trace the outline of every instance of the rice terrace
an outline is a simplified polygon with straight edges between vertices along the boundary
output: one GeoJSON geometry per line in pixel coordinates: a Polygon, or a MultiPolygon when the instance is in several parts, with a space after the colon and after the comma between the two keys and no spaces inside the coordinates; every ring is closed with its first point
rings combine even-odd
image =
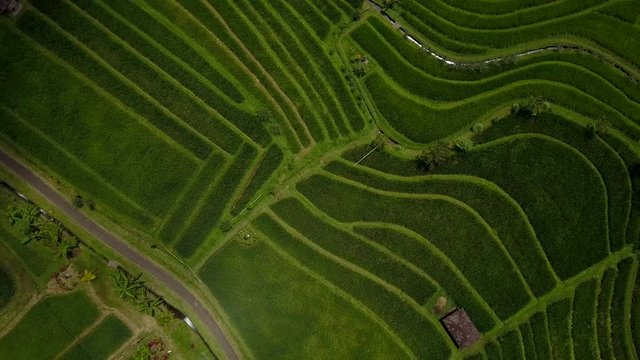
{"type": "Polygon", "coordinates": [[[398,359],[640,360],[640,0],[0,0],[0,359],[398,359]]]}

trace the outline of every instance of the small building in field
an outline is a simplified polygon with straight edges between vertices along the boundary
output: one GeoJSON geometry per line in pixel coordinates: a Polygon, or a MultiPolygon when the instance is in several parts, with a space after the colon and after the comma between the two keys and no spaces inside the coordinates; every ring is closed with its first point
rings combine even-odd
{"type": "Polygon", "coordinates": [[[4,15],[8,15],[15,16],[21,11],[22,7],[21,3],[17,0],[0,0],[0,14],[4,15]]]}
{"type": "Polygon", "coordinates": [[[465,310],[461,308],[456,308],[440,319],[440,321],[449,335],[456,344],[458,348],[464,348],[472,345],[481,338],[481,334],[477,329],[465,310]]]}

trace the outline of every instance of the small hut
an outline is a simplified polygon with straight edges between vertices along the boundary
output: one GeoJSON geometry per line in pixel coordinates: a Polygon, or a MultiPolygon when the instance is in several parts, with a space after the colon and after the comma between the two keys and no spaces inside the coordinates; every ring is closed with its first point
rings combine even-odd
{"type": "Polygon", "coordinates": [[[441,322],[449,335],[454,341],[459,348],[464,348],[470,346],[480,339],[481,335],[464,309],[460,308],[456,308],[440,319],[441,322]]]}
{"type": "Polygon", "coordinates": [[[22,8],[22,6],[19,1],[20,0],[0,0],[0,14],[4,15],[8,15],[15,16],[19,13],[22,8]]]}

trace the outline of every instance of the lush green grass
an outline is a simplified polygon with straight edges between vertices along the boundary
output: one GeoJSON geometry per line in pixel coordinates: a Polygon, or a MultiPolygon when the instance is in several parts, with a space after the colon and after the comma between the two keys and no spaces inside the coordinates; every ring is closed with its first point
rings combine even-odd
{"type": "Polygon", "coordinates": [[[245,143],[233,161],[229,164],[224,173],[215,184],[203,198],[203,202],[193,215],[185,231],[180,237],[176,245],[176,249],[181,256],[188,257],[192,255],[200,246],[206,238],[213,230],[214,226],[222,221],[222,218],[226,215],[225,210],[228,204],[241,184],[247,170],[251,168],[257,154],[256,149],[252,146],[245,143]]]}
{"type": "Polygon", "coordinates": [[[419,304],[423,304],[436,293],[437,287],[429,278],[413,270],[403,263],[401,258],[395,258],[348,232],[335,226],[320,218],[313,210],[306,207],[300,200],[293,198],[287,198],[271,206],[275,213],[300,233],[327,251],[346,260],[378,277],[382,280],[404,292],[412,298],[419,304]]]}
{"type": "Polygon", "coordinates": [[[601,359],[615,359],[612,344],[613,340],[611,337],[611,324],[612,320],[610,316],[610,310],[614,291],[617,272],[616,268],[610,268],[605,271],[601,281],[600,292],[598,297],[597,320],[598,345],[601,359]]]}
{"type": "Polygon", "coordinates": [[[0,311],[9,303],[13,296],[15,291],[15,284],[13,278],[4,269],[0,268],[0,311]]]}
{"type": "Polygon", "coordinates": [[[487,355],[487,358],[491,360],[500,360],[502,359],[501,348],[498,342],[493,341],[489,341],[485,346],[484,350],[487,355]]]}
{"type": "Polygon", "coordinates": [[[543,360],[552,360],[552,350],[550,340],[546,314],[543,312],[537,312],[530,318],[530,322],[532,329],[534,337],[534,341],[536,346],[536,354],[538,359],[543,360]]]}
{"type": "Polygon", "coordinates": [[[498,340],[500,342],[502,358],[504,359],[523,360],[525,359],[525,354],[521,335],[518,329],[514,329],[501,336],[498,340]]]}
{"type": "Polygon", "coordinates": [[[476,178],[453,176],[433,176],[408,178],[396,177],[372,171],[368,171],[361,167],[351,166],[342,161],[334,161],[326,166],[325,169],[344,178],[357,181],[369,187],[394,192],[422,194],[439,194],[451,197],[461,201],[473,208],[493,229],[517,265],[535,295],[540,296],[550,291],[557,283],[555,276],[525,215],[516,203],[500,189],[494,185],[476,178]]]}
{"type": "Polygon", "coordinates": [[[96,360],[108,358],[112,353],[128,340],[132,333],[130,329],[119,319],[113,315],[109,315],[87,335],[81,339],[69,350],[63,356],[64,359],[75,360],[96,360]]]}
{"type": "Polygon", "coordinates": [[[635,280],[633,285],[632,302],[630,318],[630,323],[633,340],[633,344],[635,345],[636,355],[640,355],[640,271],[637,271],[635,280]]]}
{"type": "Polygon", "coordinates": [[[447,358],[451,352],[451,344],[447,336],[436,320],[428,316],[422,311],[418,312],[417,304],[412,305],[406,300],[398,296],[396,291],[384,286],[361,273],[357,272],[331,257],[316,251],[303,242],[301,238],[293,236],[275,220],[267,215],[261,215],[254,223],[258,230],[271,239],[275,244],[312,271],[323,277],[337,287],[346,292],[372,311],[383,321],[387,324],[390,328],[412,352],[413,356],[422,357],[433,356],[437,358],[447,358]]]}
{"type": "Polygon", "coordinates": [[[65,295],[51,296],[34,305],[20,322],[7,333],[0,341],[0,351],[3,357],[16,360],[23,359],[27,360],[38,359],[52,359],[67,346],[86,328],[98,318],[98,309],[83,292],[76,291],[65,295]]]}
{"type": "Polygon", "coordinates": [[[314,176],[297,184],[298,190],[321,210],[339,221],[348,222],[362,221],[392,223],[405,227],[420,234],[430,241],[458,267],[478,292],[501,318],[505,319],[514,314],[531,300],[531,295],[519,272],[505,250],[501,246],[499,240],[480,216],[466,205],[451,198],[438,195],[407,195],[399,196],[395,193],[383,193],[375,192],[324,176],[314,176]]]}
{"type": "Polygon", "coordinates": [[[574,357],[573,353],[572,332],[572,298],[566,298],[564,299],[553,303],[548,306],[546,310],[547,314],[549,333],[550,342],[554,359],[573,359],[574,357]]]}
{"type": "Polygon", "coordinates": [[[333,359],[337,357],[346,358],[388,358],[401,359],[409,357],[380,325],[369,315],[342,294],[286,257],[274,250],[269,239],[261,238],[255,246],[247,247],[235,242],[230,243],[212,258],[200,272],[202,278],[212,290],[230,318],[230,323],[240,334],[252,353],[262,358],[298,359],[303,358],[333,359]]]}
{"type": "Polygon", "coordinates": [[[598,337],[596,324],[597,314],[597,304],[599,288],[599,279],[593,279],[579,285],[576,289],[573,302],[572,325],[571,324],[574,355],[576,359],[582,359],[597,358],[599,353],[598,346],[598,337]]]}
{"type": "Polygon", "coordinates": [[[461,157],[461,161],[451,162],[439,168],[439,172],[453,174],[468,174],[482,177],[494,182],[519,203],[528,217],[547,256],[555,271],[561,278],[566,279],[594,264],[608,255],[607,210],[604,185],[600,176],[593,166],[586,158],[571,147],[545,136],[529,135],[505,137],[498,141],[479,146],[461,157]],[[573,180],[580,178],[579,183],[573,180]]]}
{"type": "MultiPolygon", "coordinates": [[[[194,160],[177,150],[164,139],[149,131],[146,126],[79,78],[31,47],[29,43],[11,33],[7,27],[3,26],[1,35],[3,39],[12,38],[12,48],[2,47],[2,65],[9,74],[3,83],[1,102],[20,116],[32,126],[85,164],[112,185],[153,214],[159,215],[164,213],[181,190],[187,179],[182,175],[193,171],[196,164],[194,160]]],[[[11,139],[20,146],[25,146],[29,139],[11,139]]],[[[64,174],[72,184],[74,174],[64,174]]],[[[5,136],[9,136],[7,129],[3,126],[2,131],[5,136]]],[[[47,162],[47,166],[56,167],[55,163],[47,162]]]]}
{"type": "Polygon", "coordinates": [[[534,337],[532,328],[530,323],[526,322],[519,326],[519,331],[522,337],[524,351],[526,359],[537,359],[534,337]]]}
{"type": "Polygon", "coordinates": [[[638,266],[636,257],[628,257],[618,263],[618,271],[614,287],[613,295],[611,303],[610,315],[611,321],[611,336],[614,355],[616,359],[629,359],[634,357],[634,352],[633,340],[629,321],[632,298],[631,294],[638,266]]]}

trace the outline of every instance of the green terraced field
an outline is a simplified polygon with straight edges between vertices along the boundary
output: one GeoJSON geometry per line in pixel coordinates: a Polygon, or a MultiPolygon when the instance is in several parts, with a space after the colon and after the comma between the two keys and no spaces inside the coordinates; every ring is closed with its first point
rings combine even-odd
{"type": "MultiPolygon", "coordinates": [[[[202,291],[242,358],[333,359],[638,359],[640,355],[640,290],[638,264],[640,228],[640,0],[400,0],[375,2],[356,0],[31,0],[17,17],[0,18],[0,146],[34,168],[71,200],[78,194],[96,203],[85,212],[202,291]],[[476,344],[460,350],[439,321],[454,307],[464,308],[482,335],[476,344]]],[[[118,319],[110,316],[70,349],[71,335],[60,338],[46,358],[66,349],[70,358],[87,358],[87,348],[113,350],[129,337],[118,319]]],[[[45,277],[46,267],[35,255],[27,265],[39,277],[45,277]]]]}

